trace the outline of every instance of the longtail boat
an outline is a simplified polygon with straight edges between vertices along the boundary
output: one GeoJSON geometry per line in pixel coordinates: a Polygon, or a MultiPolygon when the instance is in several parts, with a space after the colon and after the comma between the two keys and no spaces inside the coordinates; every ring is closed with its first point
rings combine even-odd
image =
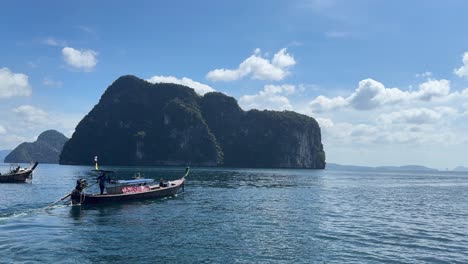
{"type": "Polygon", "coordinates": [[[2,174],[0,174],[0,183],[22,183],[26,182],[32,178],[32,174],[34,170],[37,166],[39,162],[35,162],[31,167],[27,168],[22,168],[18,167],[14,169],[11,169],[8,173],[2,174]]]}
{"type": "Polygon", "coordinates": [[[149,184],[155,181],[153,179],[139,179],[123,181],[115,181],[113,185],[107,187],[107,193],[103,194],[88,194],[83,191],[87,188],[87,182],[84,180],[78,180],[77,186],[70,195],[72,205],[102,204],[117,203],[139,200],[159,198],[175,196],[179,189],[184,188],[185,180],[191,169],[186,168],[185,174],[182,178],[175,180],[161,182],[157,184],[149,184]]]}

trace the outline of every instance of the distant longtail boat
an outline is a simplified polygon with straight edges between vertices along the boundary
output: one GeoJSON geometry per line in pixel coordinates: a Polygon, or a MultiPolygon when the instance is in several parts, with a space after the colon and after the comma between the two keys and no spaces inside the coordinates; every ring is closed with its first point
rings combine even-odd
{"type": "Polygon", "coordinates": [[[39,162],[35,162],[31,167],[27,168],[22,168],[18,167],[14,169],[11,169],[10,172],[4,174],[0,174],[0,183],[22,183],[26,182],[32,178],[32,174],[34,170],[37,166],[39,162]]]}

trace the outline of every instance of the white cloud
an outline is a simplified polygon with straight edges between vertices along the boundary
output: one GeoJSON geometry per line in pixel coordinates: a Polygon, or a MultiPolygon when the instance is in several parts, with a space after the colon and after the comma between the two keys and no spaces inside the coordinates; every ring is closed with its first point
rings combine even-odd
{"type": "Polygon", "coordinates": [[[321,128],[330,128],[334,126],[334,124],[332,120],[327,118],[316,118],[316,120],[319,124],[321,128]]]}
{"type": "Polygon", "coordinates": [[[395,103],[403,100],[409,95],[408,92],[402,91],[397,88],[387,88],[381,83],[372,79],[366,79],[359,82],[359,86],[351,96],[346,99],[352,107],[359,110],[365,110],[372,109],[384,104],[391,103],[395,103]]]}
{"type": "Polygon", "coordinates": [[[260,53],[260,49],[257,48],[253,54],[242,62],[237,69],[216,69],[209,72],[206,76],[206,78],[212,81],[234,81],[249,76],[253,79],[278,81],[285,78],[289,73],[288,69],[292,66],[296,64],[294,57],[288,53],[286,47],[276,53],[271,61],[263,57],[260,53]]]}
{"type": "Polygon", "coordinates": [[[69,47],[66,47],[62,49],[62,51],[63,57],[66,63],[75,68],[80,69],[86,71],[91,71],[96,65],[98,61],[96,57],[97,57],[98,53],[96,51],[90,50],[77,50],[73,48],[69,47]]]}
{"type": "Polygon", "coordinates": [[[41,124],[50,123],[51,121],[49,114],[43,110],[39,108],[29,105],[23,105],[11,110],[15,113],[25,122],[28,124],[41,124]]]}
{"type": "MultiPolygon", "coordinates": [[[[450,95],[450,81],[444,79],[440,80],[434,80],[430,79],[419,85],[419,89],[415,91],[404,91],[397,88],[387,88],[381,83],[372,79],[366,79],[359,82],[358,88],[351,94],[345,98],[340,96],[332,98],[329,98],[321,95],[312,100],[309,105],[312,111],[316,113],[334,110],[345,107],[349,107],[358,110],[371,110],[386,105],[393,105],[405,102],[424,101],[430,101],[439,98],[448,98],[450,95]]],[[[455,95],[460,93],[451,93],[455,95]]]]}
{"type": "Polygon", "coordinates": [[[58,39],[52,37],[48,37],[48,38],[42,40],[42,43],[46,45],[52,46],[56,46],[65,47],[67,45],[66,42],[66,41],[58,39]]]}
{"type": "Polygon", "coordinates": [[[388,146],[388,144],[400,144],[399,146],[395,145],[391,145],[394,150],[402,148],[409,152],[412,147],[429,145],[441,147],[451,145],[466,143],[466,139],[458,134],[458,132],[451,127],[445,125],[444,115],[430,109],[408,109],[401,111],[379,116],[375,124],[370,120],[366,120],[362,123],[353,124],[348,122],[336,122],[329,118],[316,118],[323,130],[322,134],[325,146],[332,148],[341,147],[345,146],[351,149],[364,146],[370,149],[388,146]]]}
{"type": "MultiPolygon", "coordinates": [[[[362,80],[355,90],[341,96],[329,97],[321,95],[314,98],[308,105],[309,109],[302,109],[304,113],[311,115],[318,121],[322,130],[323,143],[327,152],[327,159],[331,162],[361,164],[365,163],[377,165],[387,162],[392,162],[396,165],[411,164],[420,164],[432,167],[442,167],[443,162],[449,164],[459,162],[463,159],[445,159],[436,154],[428,154],[429,150],[434,149],[445,151],[451,149],[459,154],[447,154],[452,156],[461,154],[468,146],[468,140],[465,135],[468,128],[465,121],[468,111],[468,89],[456,91],[452,91],[450,81],[443,79],[435,80],[430,78],[431,74],[423,73],[420,77],[429,78],[417,85],[413,89],[405,90],[385,87],[382,83],[371,79],[362,80]],[[350,156],[359,153],[356,157],[350,156]]],[[[297,109],[293,101],[292,106],[297,109]]]]}
{"type": "Polygon", "coordinates": [[[41,107],[29,105],[19,105],[21,106],[11,108],[11,106],[3,109],[5,111],[0,111],[0,124],[6,131],[5,135],[0,132],[0,149],[11,149],[23,142],[31,142],[42,132],[49,129],[55,129],[70,137],[79,121],[86,115],[86,112],[77,111],[77,109],[72,110],[72,113],[63,110],[56,112],[50,112],[46,109],[41,107]]]}
{"type": "Polygon", "coordinates": [[[416,74],[415,76],[419,78],[419,77],[426,78],[432,77],[432,72],[427,71],[425,72],[416,74]]]}
{"type": "Polygon", "coordinates": [[[296,89],[297,88],[293,85],[286,84],[282,85],[266,85],[264,86],[264,90],[266,93],[273,94],[282,94],[280,93],[287,94],[291,94],[295,93],[296,89]]]}
{"type": "Polygon", "coordinates": [[[6,134],[6,129],[4,127],[0,125],[0,134],[6,134]]]}
{"type": "Polygon", "coordinates": [[[314,113],[318,113],[323,112],[330,111],[343,107],[347,105],[347,103],[346,99],[340,96],[332,98],[330,98],[321,95],[312,100],[309,105],[314,113]]]}
{"type": "Polygon", "coordinates": [[[173,83],[182,85],[190,87],[194,89],[197,94],[203,95],[209,92],[211,92],[215,91],[213,88],[205,84],[200,83],[193,80],[189,78],[184,77],[181,79],[179,79],[173,76],[154,76],[146,80],[152,83],[173,83]]]}
{"type": "Polygon", "coordinates": [[[468,78],[468,52],[465,52],[463,55],[463,66],[462,66],[459,68],[454,70],[454,72],[457,76],[462,77],[468,78]]]}
{"type": "Polygon", "coordinates": [[[43,80],[43,85],[50,87],[62,87],[63,83],[61,81],[57,81],[52,79],[48,77],[45,77],[43,80]]]}
{"type": "Polygon", "coordinates": [[[390,124],[393,123],[404,123],[421,125],[422,124],[429,124],[438,122],[443,116],[443,114],[427,108],[410,108],[412,109],[407,109],[387,114],[383,114],[379,116],[378,120],[384,123],[390,124]]]}
{"type": "Polygon", "coordinates": [[[0,98],[7,98],[17,96],[30,96],[32,92],[31,86],[29,83],[28,76],[24,74],[20,73],[14,73],[7,68],[0,68],[0,98]]]}
{"type": "Polygon", "coordinates": [[[279,68],[284,69],[285,69],[296,64],[294,57],[286,52],[286,48],[283,48],[274,55],[272,62],[273,65],[279,68]]]}
{"type": "Polygon", "coordinates": [[[355,137],[365,137],[369,138],[376,135],[379,131],[377,127],[371,125],[363,124],[360,124],[353,126],[350,132],[350,136],[355,137]]]}
{"type": "Polygon", "coordinates": [[[429,80],[419,85],[419,91],[414,92],[414,96],[419,99],[425,101],[429,101],[434,98],[447,96],[450,92],[450,81],[442,79],[443,80],[429,80]]]}
{"type": "Polygon", "coordinates": [[[257,109],[264,110],[262,109],[275,110],[280,110],[278,111],[287,110],[292,110],[293,108],[289,100],[285,95],[293,94],[296,90],[295,86],[285,84],[287,85],[265,85],[263,90],[258,93],[254,95],[245,95],[240,97],[239,103],[243,109],[257,109]]]}

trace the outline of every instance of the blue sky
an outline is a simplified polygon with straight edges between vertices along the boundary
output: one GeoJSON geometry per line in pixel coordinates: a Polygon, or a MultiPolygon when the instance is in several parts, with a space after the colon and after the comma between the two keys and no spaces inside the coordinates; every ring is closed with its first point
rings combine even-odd
{"type": "Polygon", "coordinates": [[[419,164],[443,169],[468,164],[465,153],[468,148],[467,126],[468,106],[468,58],[468,31],[465,23],[468,2],[464,1],[293,0],[289,1],[47,1],[3,1],[0,10],[0,122],[0,149],[10,149],[24,141],[32,141],[45,129],[54,128],[70,136],[79,120],[95,105],[106,88],[120,75],[131,74],[155,82],[181,82],[194,88],[201,94],[213,89],[236,97],[244,109],[256,108],[278,110],[292,110],[315,117],[320,122],[328,161],[346,164],[369,165],[388,165],[419,164]]]}

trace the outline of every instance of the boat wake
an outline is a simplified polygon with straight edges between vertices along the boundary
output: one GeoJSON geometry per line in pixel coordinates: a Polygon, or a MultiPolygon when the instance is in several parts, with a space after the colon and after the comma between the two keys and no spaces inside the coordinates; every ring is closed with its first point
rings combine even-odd
{"type": "Polygon", "coordinates": [[[32,208],[19,211],[10,212],[4,213],[0,213],[0,223],[5,222],[12,219],[23,217],[32,216],[30,215],[40,214],[45,212],[50,214],[50,211],[54,209],[61,208],[69,207],[71,205],[67,204],[59,204],[50,207],[32,208]]]}

